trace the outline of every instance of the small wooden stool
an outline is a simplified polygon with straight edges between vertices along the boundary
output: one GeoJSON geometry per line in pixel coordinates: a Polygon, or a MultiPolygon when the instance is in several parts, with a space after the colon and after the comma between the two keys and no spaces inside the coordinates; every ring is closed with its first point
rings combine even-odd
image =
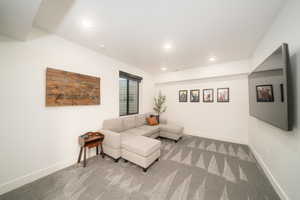
{"type": "Polygon", "coordinates": [[[104,158],[104,154],[102,144],[104,139],[104,135],[102,133],[98,132],[88,132],[83,135],[79,136],[79,145],[81,146],[79,155],[78,159],[78,163],[80,163],[83,149],[84,151],[84,160],[83,167],[86,167],[86,148],[91,148],[96,147],[96,153],[98,156],[99,152],[99,145],[101,148],[101,152],[102,158],[104,158]]]}

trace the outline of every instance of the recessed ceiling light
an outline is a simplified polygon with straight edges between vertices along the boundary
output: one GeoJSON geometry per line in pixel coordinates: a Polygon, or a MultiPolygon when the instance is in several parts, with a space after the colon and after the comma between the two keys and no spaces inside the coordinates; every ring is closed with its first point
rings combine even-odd
{"type": "Polygon", "coordinates": [[[168,69],[165,67],[161,67],[162,72],[163,71],[166,71],[168,69]]]}
{"type": "Polygon", "coordinates": [[[209,61],[213,62],[216,61],[216,57],[211,57],[210,56],[209,61]]]}
{"type": "Polygon", "coordinates": [[[167,44],[164,44],[163,48],[167,50],[171,49],[172,47],[173,46],[169,43],[165,43],[167,44]]]}
{"type": "Polygon", "coordinates": [[[92,28],[93,26],[93,24],[91,20],[87,19],[83,19],[81,22],[82,26],[85,28],[92,28]]]}

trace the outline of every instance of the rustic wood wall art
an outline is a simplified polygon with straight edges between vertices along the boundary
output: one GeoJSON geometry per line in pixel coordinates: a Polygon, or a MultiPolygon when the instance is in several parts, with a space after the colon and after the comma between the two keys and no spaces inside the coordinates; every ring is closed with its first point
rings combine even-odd
{"type": "Polygon", "coordinates": [[[76,73],[70,72],[49,68],[47,68],[46,77],[46,106],[60,106],[83,105],[100,105],[100,78],[76,73]]]}

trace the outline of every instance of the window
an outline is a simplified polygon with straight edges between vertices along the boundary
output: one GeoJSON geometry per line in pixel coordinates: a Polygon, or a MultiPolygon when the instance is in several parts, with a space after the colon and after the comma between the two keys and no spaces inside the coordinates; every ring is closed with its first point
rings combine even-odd
{"type": "Polygon", "coordinates": [[[125,72],[120,71],[119,76],[119,108],[120,116],[135,114],[138,114],[139,110],[139,83],[141,82],[142,78],[125,72]]]}

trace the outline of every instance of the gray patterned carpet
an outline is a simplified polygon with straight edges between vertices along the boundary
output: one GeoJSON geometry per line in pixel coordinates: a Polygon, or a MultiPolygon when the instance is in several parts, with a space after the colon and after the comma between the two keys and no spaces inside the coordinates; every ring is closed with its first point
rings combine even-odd
{"type": "Polygon", "coordinates": [[[98,158],[94,157],[88,161],[88,165],[85,169],[79,165],[75,165],[57,172],[6,194],[0,196],[0,200],[166,200],[164,199],[173,200],[279,200],[279,198],[255,160],[247,146],[190,136],[186,136],[176,144],[170,140],[162,139],[162,155],[160,160],[150,167],[147,173],[144,173],[141,168],[128,162],[126,164],[122,159],[117,164],[111,159],[107,157],[103,159],[99,156],[98,158]]]}

